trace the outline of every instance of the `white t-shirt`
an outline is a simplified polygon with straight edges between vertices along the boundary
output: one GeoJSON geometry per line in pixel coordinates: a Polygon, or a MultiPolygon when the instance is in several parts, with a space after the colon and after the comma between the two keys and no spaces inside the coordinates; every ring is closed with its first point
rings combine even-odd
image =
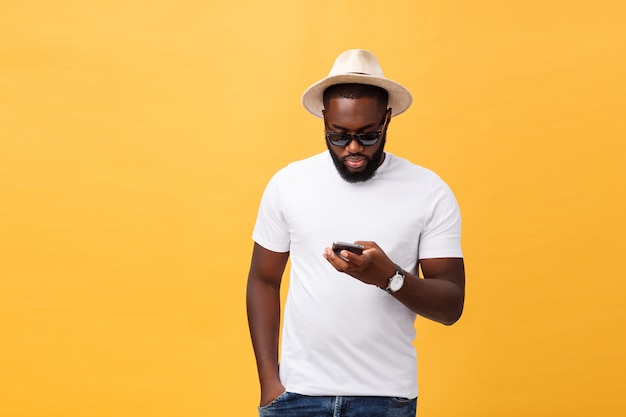
{"type": "Polygon", "coordinates": [[[433,172],[388,153],[372,179],[359,183],[348,183],[340,177],[327,151],[304,160],[292,163],[275,174],[264,192],[253,234],[254,241],[266,249],[276,252],[290,252],[291,267],[290,284],[285,307],[279,378],[288,391],[306,395],[390,396],[413,398],[417,396],[417,374],[416,353],[412,343],[415,337],[415,314],[385,291],[337,271],[321,255],[335,241],[375,241],[394,262],[407,271],[415,273],[419,258],[462,257],[460,242],[461,221],[458,205],[449,187],[433,172]]]}

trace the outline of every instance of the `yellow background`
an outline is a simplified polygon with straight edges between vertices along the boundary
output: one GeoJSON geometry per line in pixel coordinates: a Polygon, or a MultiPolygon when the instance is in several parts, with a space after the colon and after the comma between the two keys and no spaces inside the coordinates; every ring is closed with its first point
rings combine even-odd
{"type": "Polygon", "coordinates": [[[0,415],[13,417],[56,416],[255,416],[259,393],[245,315],[244,292],[252,244],[250,236],[262,190],[271,175],[287,163],[324,150],[321,123],[300,106],[301,91],[327,73],[335,57],[346,48],[366,48],[378,55],[386,75],[403,83],[414,95],[413,107],[390,124],[388,150],[437,171],[453,188],[463,211],[468,303],[462,320],[451,328],[417,319],[420,356],[419,416],[619,416],[626,408],[624,393],[626,308],[624,301],[626,106],[626,7],[622,1],[289,1],[32,1],[2,1],[0,5],[0,415]]]}

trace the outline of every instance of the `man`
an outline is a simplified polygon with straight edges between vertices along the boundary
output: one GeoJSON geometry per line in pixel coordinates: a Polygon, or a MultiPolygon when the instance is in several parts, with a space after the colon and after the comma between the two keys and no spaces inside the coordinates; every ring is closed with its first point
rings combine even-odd
{"type": "Polygon", "coordinates": [[[411,103],[411,94],[398,83],[385,78],[375,56],[364,50],[349,50],[338,57],[329,75],[306,90],[302,99],[305,109],[324,120],[328,151],[289,165],[273,176],[264,193],[253,234],[254,247],[248,280],[247,301],[249,323],[261,387],[260,416],[415,416],[417,392],[416,354],[412,342],[415,336],[414,323],[416,314],[447,325],[457,322],[463,310],[465,278],[460,241],[461,220],[456,200],[447,185],[434,173],[384,151],[390,118],[407,110],[411,103]],[[278,361],[281,279],[289,256],[291,260],[290,286],[285,311],[280,368],[278,361]],[[330,248],[333,241],[355,242],[365,247],[360,255],[345,249],[335,252],[330,248]],[[421,266],[423,278],[417,276],[421,266]]]}

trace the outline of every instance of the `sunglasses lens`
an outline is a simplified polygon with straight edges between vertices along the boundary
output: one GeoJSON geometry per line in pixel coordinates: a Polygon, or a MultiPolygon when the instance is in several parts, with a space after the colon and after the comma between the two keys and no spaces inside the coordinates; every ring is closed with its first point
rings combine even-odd
{"type": "Polygon", "coordinates": [[[376,144],[380,136],[380,132],[372,133],[367,133],[357,134],[353,136],[348,134],[332,132],[327,132],[326,134],[329,141],[332,145],[340,147],[344,147],[348,145],[352,139],[356,139],[358,142],[364,146],[371,146],[376,144]]]}
{"type": "Polygon", "coordinates": [[[365,134],[360,134],[356,135],[359,142],[364,146],[371,146],[377,143],[380,134],[378,133],[363,133],[365,134]]]}
{"type": "Polygon", "coordinates": [[[345,134],[328,132],[327,135],[328,139],[332,145],[340,147],[344,147],[348,144],[351,139],[351,136],[345,134]]]}

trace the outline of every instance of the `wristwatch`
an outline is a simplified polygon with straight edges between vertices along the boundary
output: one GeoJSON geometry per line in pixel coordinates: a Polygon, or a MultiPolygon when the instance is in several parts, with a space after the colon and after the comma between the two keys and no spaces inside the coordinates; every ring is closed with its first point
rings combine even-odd
{"type": "Polygon", "coordinates": [[[396,292],[401,289],[404,283],[404,279],[405,277],[404,272],[401,267],[396,264],[396,272],[390,279],[389,277],[388,283],[386,288],[380,288],[391,294],[396,292]]]}

